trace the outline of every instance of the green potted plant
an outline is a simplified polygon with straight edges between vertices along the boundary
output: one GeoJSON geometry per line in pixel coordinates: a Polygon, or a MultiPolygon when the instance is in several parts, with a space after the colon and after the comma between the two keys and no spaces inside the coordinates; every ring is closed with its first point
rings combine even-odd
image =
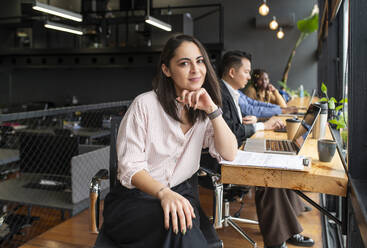
{"type": "Polygon", "coordinates": [[[326,96],[322,98],[321,97],[320,102],[328,102],[328,122],[333,125],[331,126],[337,129],[345,128],[346,126],[347,121],[344,115],[345,114],[339,114],[343,111],[344,104],[347,104],[347,98],[342,98],[339,102],[333,97],[329,97],[327,93],[327,86],[323,83],[322,82],[321,89],[322,93],[326,96]],[[335,105],[337,104],[338,106],[335,105]]]}

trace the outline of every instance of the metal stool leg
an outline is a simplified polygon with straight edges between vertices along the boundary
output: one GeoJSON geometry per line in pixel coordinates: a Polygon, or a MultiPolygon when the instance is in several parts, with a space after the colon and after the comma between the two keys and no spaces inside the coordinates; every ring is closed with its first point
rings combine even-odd
{"type": "Polygon", "coordinates": [[[242,223],[251,224],[258,224],[258,222],[257,221],[241,218],[237,218],[230,216],[229,211],[229,203],[226,199],[225,201],[224,206],[224,217],[222,222],[224,222],[224,226],[226,227],[230,225],[233,228],[238,232],[239,232],[241,236],[247,240],[252,246],[252,247],[256,248],[257,246],[256,242],[241,229],[234,221],[237,221],[242,223]]]}
{"type": "Polygon", "coordinates": [[[223,184],[216,182],[214,182],[214,203],[215,201],[214,208],[214,227],[215,229],[222,228],[223,219],[222,218],[222,211],[223,204],[222,206],[223,200],[223,184]]]}

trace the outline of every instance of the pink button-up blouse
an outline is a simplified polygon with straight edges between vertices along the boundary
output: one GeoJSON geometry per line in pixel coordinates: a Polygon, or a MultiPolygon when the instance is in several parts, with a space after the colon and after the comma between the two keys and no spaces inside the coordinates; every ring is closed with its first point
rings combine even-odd
{"type": "MultiPolygon", "coordinates": [[[[172,187],[181,183],[192,176],[199,168],[200,157],[202,148],[209,148],[210,154],[218,160],[222,159],[216,151],[214,145],[214,133],[211,121],[207,118],[203,121],[197,121],[184,135],[179,122],[171,118],[164,110],[159,102],[155,91],[151,91],[137,96],[129,108],[122,121],[119,130],[117,140],[118,171],[117,176],[122,185],[128,188],[135,188],[131,183],[132,176],[139,171],[145,170],[156,180],[167,186],[172,187]]],[[[177,104],[179,113],[183,108],[181,104],[177,104]]]]}

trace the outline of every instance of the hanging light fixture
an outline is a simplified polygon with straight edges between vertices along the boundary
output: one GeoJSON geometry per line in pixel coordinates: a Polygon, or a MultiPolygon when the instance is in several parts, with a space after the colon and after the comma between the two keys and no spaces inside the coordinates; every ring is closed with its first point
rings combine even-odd
{"type": "Polygon", "coordinates": [[[269,24],[269,28],[272,30],[276,30],[278,27],[279,26],[275,16],[273,16],[273,18],[271,22],[269,24]]]}
{"type": "Polygon", "coordinates": [[[35,10],[50,14],[78,22],[82,22],[82,15],[77,13],[60,8],[52,6],[35,1],[34,5],[31,7],[35,10]]]}
{"type": "Polygon", "coordinates": [[[172,27],[171,25],[167,23],[157,19],[151,16],[150,15],[150,0],[147,0],[147,16],[145,18],[145,22],[149,24],[164,30],[167,31],[172,31],[172,27]]]}
{"type": "Polygon", "coordinates": [[[259,14],[263,16],[266,16],[269,12],[269,8],[267,4],[266,5],[266,0],[263,0],[263,2],[261,6],[259,8],[259,14]]]}
{"type": "Polygon", "coordinates": [[[57,23],[49,21],[47,21],[44,25],[44,27],[51,29],[57,30],[60,31],[67,32],[79,35],[83,35],[83,31],[80,29],[70,26],[57,23]]]}
{"type": "Polygon", "coordinates": [[[283,31],[282,27],[279,27],[279,29],[277,33],[277,38],[279,39],[283,39],[284,35],[285,35],[283,31]]]}

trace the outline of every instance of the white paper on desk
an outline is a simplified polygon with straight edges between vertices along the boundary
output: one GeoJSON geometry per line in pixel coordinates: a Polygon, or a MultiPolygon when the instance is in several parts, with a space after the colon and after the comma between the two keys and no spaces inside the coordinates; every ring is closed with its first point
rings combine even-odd
{"type": "Polygon", "coordinates": [[[304,170],[303,159],[306,157],[302,156],[288,155],[279,154],[263,153],[247,152],[240,150],[238,150],[235,160],[231,161],[222,160],[220,163],[223,164],[243,166],[247,166],[262,167],[279,169],[294,170],[304,170]]]}

